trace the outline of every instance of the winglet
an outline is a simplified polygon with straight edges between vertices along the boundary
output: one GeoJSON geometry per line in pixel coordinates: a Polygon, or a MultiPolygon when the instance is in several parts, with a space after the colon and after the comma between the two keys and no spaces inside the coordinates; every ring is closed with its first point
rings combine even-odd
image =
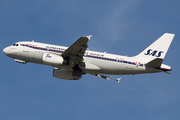
{"type": "Polygon", "coordinates": [[[86,36],[90,41],[90,38],[93,36],[91,35],[87,36],[86,36]]]}
{"type": "Polygon", "coordinates": [[[115,80],[118,82],[119,83],[121,78],[119,78],[115,80]]]}

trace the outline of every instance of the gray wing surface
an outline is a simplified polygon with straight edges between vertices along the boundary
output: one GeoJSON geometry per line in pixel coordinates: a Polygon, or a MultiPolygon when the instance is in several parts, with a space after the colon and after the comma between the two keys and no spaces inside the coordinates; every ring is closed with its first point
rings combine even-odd
{"type": "Polygon", "coordinates": [[[87,44],[90,39],[92,35],[84,37],[81,37],[67,49],[62,53],[62,56],[66,59],[68,59],[69,63],[69,64],[73,65],[78,64],[76,65],[84,66],[83,58],[84,54],[87,49],[88,45],[87,44]]]}

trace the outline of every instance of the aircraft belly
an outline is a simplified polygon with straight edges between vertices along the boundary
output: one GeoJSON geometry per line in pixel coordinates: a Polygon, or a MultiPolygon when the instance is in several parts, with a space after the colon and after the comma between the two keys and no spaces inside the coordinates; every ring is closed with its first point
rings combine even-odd
{"type": "Polygon", "coordinates": [[[87,72],[93,72],[105,74],[110,74],[119,75],[123,74],[121,75],[126,74],[137,74],[144,73],[145,71],[145,67],[143,66],[138,66],[138,67],[135,65],[128,65],[128,66],[127,68],[127,63],[123,63],[112,61],[102,60],[90,58],[88,58],[84,60],[91,62],[90,63],[99,67],[100,69],[101,70],[91,71],[93,70],[87,72]]]}

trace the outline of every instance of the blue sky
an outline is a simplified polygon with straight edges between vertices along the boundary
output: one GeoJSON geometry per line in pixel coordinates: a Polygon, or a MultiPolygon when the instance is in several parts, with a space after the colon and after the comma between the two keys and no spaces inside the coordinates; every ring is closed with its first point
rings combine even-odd
{"type": "Polygon", "coordinates": [[[71,120],[110,120],[133,120],[157,120],[161,119],[166,120],[176,120],[180,119],[180,90],[179,86],[180,82],[179,66],[180,56],[178,51],[180,51],[179,43],[179,23],[180,19],[179,12],[180,1],[176,0],[121,0],[101,0],[97,1],[87,0],[68,1],[64,0],[0,0],[0,38],[1,42],[0,46],[1,50],[7,46],[11,45],[18,41],[27,40],[69,46],[81,36],[93,35],[89,43],[89,49],[92,50],[130,56],[136,55],[143,50],[163,34],[167,32],[176,34],[163,63],[172,66],[173,70],[170,75],[162,73],[138,75],[132,76],[133,75],[121,76],[119,75],[111,76],[116,78],[121,77],[122,79],[119,85],[115,80],[108,81],[94,76],[88,75],[83,76],[79,81],[69,81],[53,78],[52,73],[53,67],[29,63],[27,64],[18,64],[12,59],[7,57],[1,51],[0,76],[0,119],[5,120],[47,120],[51,119],[56,120],[64,119],[71,120]]]}

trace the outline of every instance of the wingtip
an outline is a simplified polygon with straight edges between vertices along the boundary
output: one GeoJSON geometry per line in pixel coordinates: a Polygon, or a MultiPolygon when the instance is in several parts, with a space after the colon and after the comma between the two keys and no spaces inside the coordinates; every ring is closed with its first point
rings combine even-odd
{"type": "Polygon", "coordinates": [[[164,35],[170,35],[175,36],[175,34],[173,33],[164,33],[164,35]]]}
{"type": "Polygon", "coordinates": [[[93,36],[91,35],[87,36],[86,36],[90,41],[90,38],[93,36]]]}
{"type": "Polygon", "coordinates": [[[119,78],[115,80],[118,82],[119,83],[121,79],[122,78],[119,78]]]}

